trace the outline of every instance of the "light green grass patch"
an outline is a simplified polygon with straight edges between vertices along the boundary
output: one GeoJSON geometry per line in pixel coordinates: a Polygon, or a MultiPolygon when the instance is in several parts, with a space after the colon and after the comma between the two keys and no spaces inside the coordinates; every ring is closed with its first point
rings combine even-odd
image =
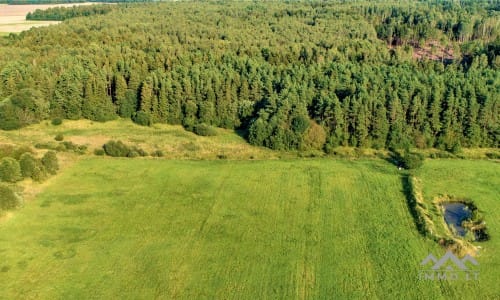
{"type": "MultiPolygon", "coordinates": [[[[500,217],[499,210],[500,180],[500,164],[497,162],[473,160],[461,160],[442,159],[426,161],[423,168],[417,172],[417,176],[422,179],[424,198],[430,207],[433,200],[441,195],[446,194],[461,199],[471,199],[484,217],[491,239],[487,242],[473,244],[481,247],[478,259],[481,265],[481,276],[486,280],[492,280],[499,277],[496,271],[497,267],[500,263],[500,258],[497,254],[500,247],[500,217]]],[[[495,286],[490,287],[491,292],[488,294],[491,299],[500,294],[500,289],[495,284],[491,284],[495,286]]],[[[440,230],[443,232],[446,225],[442,219],[441,222],[436,224],[441,226],[440,230]]]]}
{"type": "MultiPolygon", "coordinates": [[[[182,161],[94,158],[82,160],[56,178],[41,195],[0,225],[0,298],[20,299],[86,298],[273,299],[351,299],[380,298],[389,299],[488,298],[498,294],[498,259],[493,254],[498,244],[493,240],[484,244],[486,255],[477,257],[482,267],[480,281],[470,283],[419,281],[420,261],[432,251],[437,257],[445,253],[437,245],[418,234],[407,207],[401,184],[401,174],[392,166],[382,161],[291,160],[287,161],[182,161]]],[[[497,192],[496,180],[486,178],[467,190],[471,197],[497,192]]],[[[424,191],[428,194],[445,188],[433,175],[433,164],[421,174],[426,185],[436,184],[424,191]]],[[[462,168],[492,170],[490,176],[499,170],[494,163],[484,162],[478,167],[472,162],[462,168]]],[[[491,231],[493,238],[500,233],[493,213],[491,231]]],[[[448,184],[459,184],[464,173],[454,173],[458,180],[448,184]]],[[[494,210],[495,206],[491,200],[483,209],[494,210]]],[[[464,161],[451,161],[448,166],[460,166],[464,161]]]]}
{"type": "Polygon", "coordinates": [[[151,127],[140,126],[122,118],[104,123],[81,120],[76,121],[64,120],[62,125],[56,126],[52,125],[49,120],[14,131],[0,131],[0,143],[9,143],[32,146],[38,143],[54,142],[54,137],[58,134],[62,134],[65,140],[81,145],[87,145],[91,153],[96,148],[101,148],[103,144],[110,140],[120,140],[127,144],[140,147],[149,152],[156,150],[162,150],[167,158],[194,159],[214,159],[221,154],[230,159],[264,159],[274,158],[284,155],[293,155],[259,147],[250,146],[243,137],[237,134],[233,130],[217,129],[218,135],[209,137],[198,136],[191,132],[186,131],[181,125],[156,124],[151,127]]]}

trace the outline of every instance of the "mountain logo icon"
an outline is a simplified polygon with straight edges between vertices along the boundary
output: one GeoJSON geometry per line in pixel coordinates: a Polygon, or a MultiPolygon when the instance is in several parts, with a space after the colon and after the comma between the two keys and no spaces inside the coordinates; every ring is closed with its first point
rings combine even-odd
{"type": "Polygon", "coordinates": [[[479,265],[477,261],[471,256],[467,254],[461,260],[457,257],[449,250],[438,260],[433,254],[429,254],[421,263],[422,266],[428,265],[431,261],[433,265],[432,264],[431,270],[446,270],[453,271],[457,269],[464,271],[470,270],[469,269],[466,264],[467,263],[477,266],[479,265]]]}

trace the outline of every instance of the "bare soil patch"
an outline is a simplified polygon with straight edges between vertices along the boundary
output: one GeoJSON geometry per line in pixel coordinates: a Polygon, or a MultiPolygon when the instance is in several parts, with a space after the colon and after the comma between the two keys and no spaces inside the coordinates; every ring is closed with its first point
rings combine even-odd
{"type": "Polygon", "coordinates": [[[412,45],[414,49],[413,52],[413,58],[420,60],[421,59],[426,59],[438,61],[450,61],[454,60],[454,52],[452,48],[441,45],[436,41],[431,41],[425,44],[426,45],[421,46],[417,44],[412,45]]]}
{"type": "MultiPolygon", "coordinates": [[[[413,47],[413,52],[412,57],[416,60],[429,60],[440,61],[448,63],[453,61],[455,59],[455,55],[454,51],[452,47],[448,46],[441,45],[438,41],[430,41],[421,46],[418,42],[410,42],[406,45],[413,47]]],[[[394,49],[402,46],[402,43],[396,43],[398,44],[389,45],[389,49],[394,49]]]]}

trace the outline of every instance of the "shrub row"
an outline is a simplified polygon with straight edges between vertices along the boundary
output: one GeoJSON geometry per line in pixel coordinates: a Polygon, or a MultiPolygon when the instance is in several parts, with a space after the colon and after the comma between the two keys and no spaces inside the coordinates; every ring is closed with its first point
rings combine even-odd
{"type": "Polygon", "coordinates": [[[22,154],[27,153],[25,152],[33,153],[33,151],[30,147],[26,146],[22,146],[4,145],[0,145],[0,159],[6,157],[11,157],[17,160],[19,160],[22,154]]]}
{"type": "Polygon", "coordinates": [[[140,148],[133,146],[129,146],[123,143],[123,142],[119,140],[117,141],[111,140],[102,146],[106,155],[114,157],[130,157],[147,156],[148,154],[147,152],[140,148]]]}
{"type": "Polygon", "coordinates": [[[424,161],[424,157],[422,154],[418,153],[410,152],[406,152],[403,156],[401,161],[405,169],[416,169],[422,166],[424,161]]]}
{"type": "Polygon", "coordinates": [[[150,155],[154,157],[161,157],[165,154],[160,150],[156,150],[150,154],[141,148],[124,144],[122,141],[118,140],[118,141],[111,140],[104,144],[102,149],[95,149],[93,154],[101,156],[105,154],[109,156],[116,157],[127,157],[131,158],[138,157],[144,157],[150,155]]]}
{"type": "Polygon", "coordinates": [[[3,157],[0,161],[0,181],[14,183],[23,179],[24,178],[30,178],[36,181],[43,181],[49,174],[53,175],[57,173],[59,166],[57,156],[54,151],[48,151],[41,159],[37,159],[31,152],[26,152],[20,156],[19,161],[12,157],[3,157]]]}
{"type": "Polygon", "coordinates": [[[398,166],[408,170],[415,169],[416,169],[422,166],[425,158],[423,154],[414,152],[410,152],[409,150],[405,150],[405,151],[402,156],[398,151],[396,151],[392,152],[390,158],[391,162],[398,166]]]}
{"type": "MultiPolygon", "coordinates": [[[[87,146],[83,145],[79,145],[74,143],[70,141],[62,141],[58,143],[54,142],[49,142],[39,143],[35,144],[35,148],[40,149],[44,149],[56,151],[61,152],[73,152],[79,154],[85,154],[87,150],[87,146]]],[[[58,136],[56,136],[55,140],[58,140],[58,136]]]]}

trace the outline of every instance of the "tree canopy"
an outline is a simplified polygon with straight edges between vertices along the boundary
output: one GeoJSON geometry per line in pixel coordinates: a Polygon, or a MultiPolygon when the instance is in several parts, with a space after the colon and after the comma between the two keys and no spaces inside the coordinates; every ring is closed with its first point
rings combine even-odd
{"type": "Polygon", "coordinates": [[[182,125],[191,130],[202,125],[244,130],[250,143],[277,149],[304,149],[343,146],[383,148],[434,147],[449,149],[456,147],[499,147],[500,46],[498,5],[485,1],[428,1],[391,3],[366,1],[319,2],[182,2],[116,5],[108,14],[69,19],[56,26],[34,29],[0,39],[0,129],[14,129],[48,118],[110,120],[118,116],[132,119],[144,125],[159,122],[182,125]]]}

